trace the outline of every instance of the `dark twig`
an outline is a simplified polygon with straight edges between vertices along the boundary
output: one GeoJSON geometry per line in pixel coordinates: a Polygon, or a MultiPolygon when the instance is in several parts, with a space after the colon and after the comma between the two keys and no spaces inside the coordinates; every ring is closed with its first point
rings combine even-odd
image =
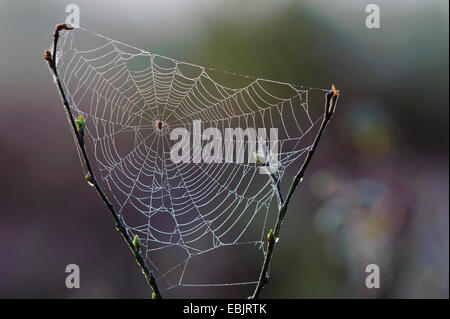
{"type": "Polygon", "coordinates": [[[283,207],[284,200],[282,192],[279,178],[273,173],[271,173],[270,176],[275,187],[278,201],[278,209],[281,209],[282,205],[283,207]]]}
{"type": "Polygon", "coordinates": [[[283,201],[283,198],[279,184],[279,180],[272,173],[271,177],[277,189],[278,207],[279,207],[274,231],[271,229],[267,237],[268,241],[264,261],[261,270],[257,285],[252,296],[248,297],[251,299],[257,299],[261,293],[263,288],[269,279],[268,274],[268,270],[272,257],[275,245],[278,240],[281,228],[289,203],[296,188],[303,178],[305,172],[317,147],[325,129],[332,117],[334,113],[338,97],[338,93],[333,85],[331,90],[325,95],[325,105],[324,116],[319,130],[312,145],[309,150],[307,156],[300,169],[293,180],[288,191],[285,201],[283,201]]]}
{"type": "Polygon", "coordinates": [[[133,253],[137,262],[141,269],[148,283],[153,291],[152,295],[154,299],[161,299],[162,297],[155,278],[153,274],[149,269],[140,251],[140,247],[133,242],[133,239],[128,232],[123,221],[119,216],[110,202],[100,187],[96,179],[89,159],[85,148],[83,131],[79,130],[75,120],[61,82],[58,73],[55,59],[57,51],[57,47],[59,36],[59,32],[62,30],[72,30],[72,28],[66,24],[60,24],[56,26],[53,38],[53,53],[48,50],[45,51],[44,58],[47,62],[52,72],[61,98],[68,116],[85,164],[88,171],[86,178],[88,181],[95,189],[109,210],[116,224],[116,228],[120,233],[133,253]]]}

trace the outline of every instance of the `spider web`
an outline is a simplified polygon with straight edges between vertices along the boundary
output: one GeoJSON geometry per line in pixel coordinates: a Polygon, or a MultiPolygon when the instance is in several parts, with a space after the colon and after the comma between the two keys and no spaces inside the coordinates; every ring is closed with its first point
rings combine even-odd
{"type": "MultiPolygon", "coordinates": [[[[266,235],[276,216],[276,192],[269,175],[260,173],[263,168],[251,158],[252,142],[258,142],[257,152],[264,157],[269,143],[251,136],[244,136],[244,161],[213,163],[191,161],[176,163],[171,159],[170,151],[176,141],[170,140],[170,131],[175,128],[186,128],[191,134],[191,144],[194,139],[200,140],[203,146],[209,141],[194,132],[193,122],[201,120],[202,130],[213,127],[224,133],[226,128],[278,128],[278,142],[275,151],[269,147],[269,154],[279,159],[273,173],[282,181],[288,167],[298,168],[311,145],[323,115],[324,90],[235,74],[180,61],[145,51],[86,30],[79,28],[61,34],[56,60],[58,71],[74,116],[82,115],[86,120],[85,145],[100,186],[123,220],[129,233],[140,237],[143,256],[158,280],[159,286],[168,289],[181,286],[227,286],[256,284],[265,251],[266,235]]],[[[189,156],[201,158],[201,150],[193,149],[189,156]]]]}

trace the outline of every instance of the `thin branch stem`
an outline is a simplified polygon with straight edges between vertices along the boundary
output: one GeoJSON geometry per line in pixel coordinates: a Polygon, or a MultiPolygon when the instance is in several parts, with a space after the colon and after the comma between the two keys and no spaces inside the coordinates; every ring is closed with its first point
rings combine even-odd
{"type": "Polygon", "coordinates": [[[56,26],[53,38],[53,54],[48,49],[44,54],[44,58],[47,62],[53,74],[58,90],[71,124],[74,133],[76,137],[78,147],[81,151],[84,162],[88,171],[87,179],[94,188],[109,210],[116,224],[116,228],[120,233],[133,253],[137,263],[141,269],[148,283],[153,291],[153,299],[161,299],[162,296],[153,273],[149,269],[139,249],[133,243],[133,239],[128,232],[123,221],[117,213],[96,180],[90,161],[87,154],[84,142],[84,136],[79,131],[72,112],[57,71],[56,60],[57,47],[59,36],[59,32],[62,30],[71,30],[72,28],[65,24],[61,24],[56,26]]]}
{"type": "Polygon", "coordinates": [[[278,207],[280,210],[283,205],[284,201],[279,178],[273,173],[271,173],[270,176],[275,187],[278,201],[278,207]]]}
{"type": "Polygon", "coordinates": [[[334,113],[338,97],[338,93],[333,85],[332,90],[326,93],[325,102],[325,107],[324,116],[321,125],[312,145],[309,150],[307,156],[298,172],[292,182],[288,191],[285,201],[283,201],[283,197],[278,179],[275,175],[271,174],[272,181],[276,184],[278,203],[278,210],[277,219],[275,225],[275,230],[269,232],[264,262],[262,266],[257,285],[252,296],[248,299],[254,299],[258,298],[269,279],[268,270],[274,251],[275,245],[278,240],[283,221],[293,194],[298,185],[302,181],[305,172],[317,147],[325,129],[332,117],[334,113]]]}

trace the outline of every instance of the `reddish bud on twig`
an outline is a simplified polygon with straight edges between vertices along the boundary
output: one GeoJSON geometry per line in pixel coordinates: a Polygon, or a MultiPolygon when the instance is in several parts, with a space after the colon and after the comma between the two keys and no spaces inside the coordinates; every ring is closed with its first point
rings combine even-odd
{"type": "Polygon", "coordinates": [[[331,118],[334,112],[336,104],[337,99],[339,95],[339,94],[334,84],[332,84],[332,88],[331,89],[326,95],[326,106],[325,115],[329,118],[331,118]]]}
{"type": "Polygon", "coordinates": [[[52,55],[50,50],[45,50],[44,53],[44,61],[45,59],[51,68],[53,65],[53,60],[52,55]]]}
{"type": "Polygon", "coordinates": [[[334,84],[332,84],[332,89],[334,94],[333,95],[333,96],[337,96],[338,94],[337,90],[336,89],[334,84]]]}

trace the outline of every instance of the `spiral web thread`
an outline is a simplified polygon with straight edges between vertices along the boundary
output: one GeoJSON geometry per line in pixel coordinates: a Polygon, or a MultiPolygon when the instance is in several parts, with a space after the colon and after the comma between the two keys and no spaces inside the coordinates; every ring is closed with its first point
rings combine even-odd
{"type": "MultiPolygon", "coordinates": [[[[213,126],[223,133],[226,128],[266,128],[278,128],[278,152],[269,156],[277,156],[278,162],[274,175],[281,181],[288,166],[298,167],[312,143],[312,138],[322,118],[324,90],[235,74],[180,61],[144,51],[78,27],[70,32],[62,31],[56,59],[57,67],[74,116],[82,115],[86,122],[85,143],[99,183],[125,224],[130,234],[140,236],[143,256],[163,287],[168,289],[180,286],[221,286],[255,284],[257,280],[258,270],[242,279],[239,269],[246,269],[245,253],[229,251],[225,248],[248,247],[257,252],[256,266],[260,264],[264,256],[265,236],[276,212],[275,188],[269,175],[261,173],[261,166],[251,158],[251,142],[259,142],[257,152],[264,157],[268,147],[261,140],[253,141],[248,135],[244,142],[244,162],[220,163],[176,163],[171,159],[170,151],[176,141],[170,140],[170,131],[175,128],[186,128],[192,134],[190,142],[196,137],[193,133],[193,121],[202,120],[202,130],[213,126]],[[209,275],[226,257],[242,261],[237,270],[227,269],[227,274],[216,277],[209,275]],[[202,258],[213,253],[212,261],[202,258]]],[[[202,147],[209,141],[204,139],[202,147]]],[[[195,158],[194,149],[190,157],[195,158]]]]}

